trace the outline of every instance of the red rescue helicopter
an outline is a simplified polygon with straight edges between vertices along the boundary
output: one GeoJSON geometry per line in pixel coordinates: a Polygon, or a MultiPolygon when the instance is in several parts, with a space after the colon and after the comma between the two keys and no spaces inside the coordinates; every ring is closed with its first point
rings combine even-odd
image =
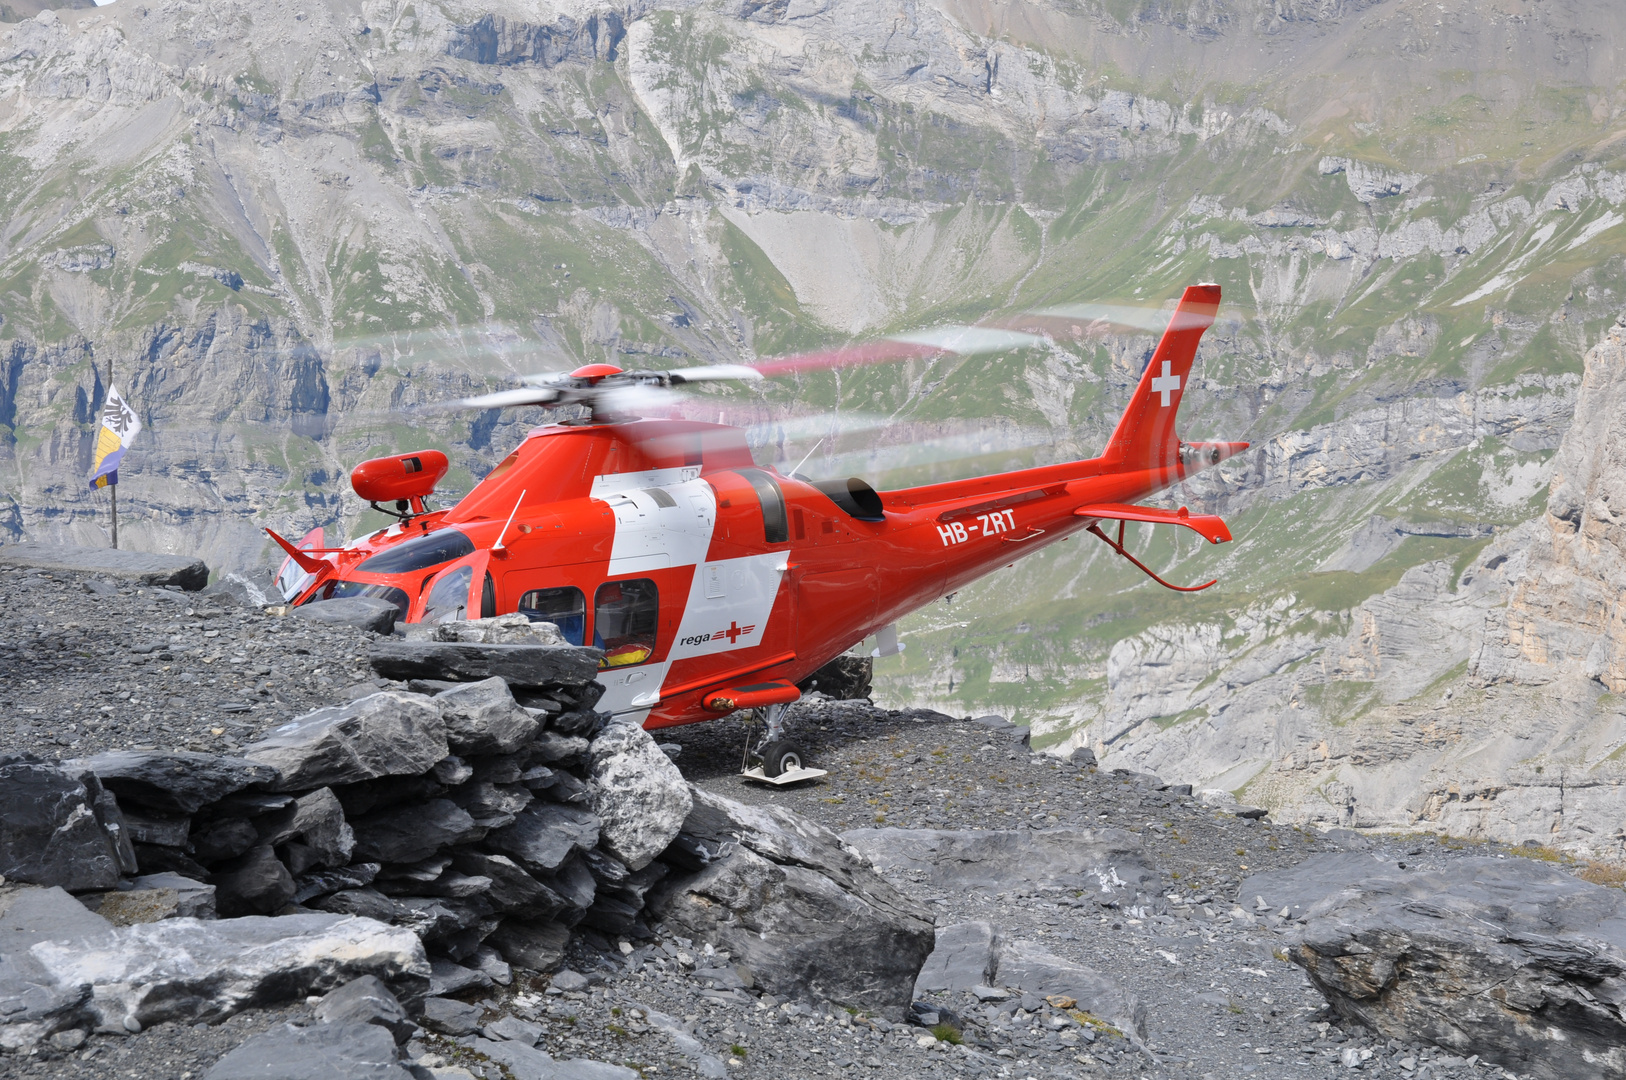
{"type": "MultiPolygon", "coordinates": [[[[755,464],[741,427],[630,416],[643,389],[722,379],[749,379],[841,364],[974,349],[929,333],[831,353],[762,363],[639,373],[600,363],[457,404],[482,409],[522,405],[586,405],[589,418],[539,427],[454,506],[434,511],[425,503],[449,466],[444,454],[433,450],[369,460],[350,477],[356,493],[399,521],[340,548],[323,548],[316,532],[298,546],[267,530],[288,555],[278,582],[292,604],[362,594],[396,603],[405,622],[436,622],[516,612],[556,624],[568,641],[602,648],[600,712],[631,716],[651,729],[694,723],[745,709],[761,709],[768,724],[757,752],[767,778],[801,769],[801,752],[782,736],[783,708],[800,697],[797,683],[872,634],[881,656],[897,652],[895,621],[982,576],[1078,531],[1090,531],[1153,578],[1174,589],[1125,550],[1125,522],[1179,524],[1218,544],[1232,537],[1219,517],[1133,505],[1138,500],[1245,450],[1248,443],[1180,441],[1174,422],[1201,336],[1215,319],[1221,288],[1208,283],[1186,289],[1119,422],[1100,457],[900,490],[878,491],[859,478],[814,482],[755,464]]],[[[967,328],[1008,342],[1010,332],[967,328]]]]}

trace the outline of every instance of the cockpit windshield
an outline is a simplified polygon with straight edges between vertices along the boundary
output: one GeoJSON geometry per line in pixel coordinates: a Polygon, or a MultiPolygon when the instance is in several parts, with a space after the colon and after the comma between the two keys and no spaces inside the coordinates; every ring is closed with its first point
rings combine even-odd
{"type": "Polygon", "coordinates": [[[466,535],[455,529],[442,529],[393,546],[366,560],[356,567],[357,572],[393,574],[415,571],[437,566],[472,553],[476,548],[466,535]]]}

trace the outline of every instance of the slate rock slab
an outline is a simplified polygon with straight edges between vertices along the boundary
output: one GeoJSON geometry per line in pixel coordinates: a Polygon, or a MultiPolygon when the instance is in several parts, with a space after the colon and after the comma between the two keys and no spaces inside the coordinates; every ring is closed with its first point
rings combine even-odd
{"type": "Polygon", "coordinates": [[[684,934],[728,952],[753,972],[757,985],[773,994],[830,1001],[900,1016],[910,1003],[916,978],[935,941],[932,916],[920,905],[899,893],[827,828],[779,807],[753,807],[692,787],[693,808],[666,859],[678,869],[649,892],[650,912],[684,934]]]}
{"type": "Polygon", "coordinates": [[[1143,1004],[1111,978],[1082,964],[1059,957],[1033,942],[1015,941],[998,945],[996,961],[995,983],[1043,998],[1058,995],[1075,998],[1079,1009],[1109,1022],[1138,1044],[1144,1045],[1146,1037],[1146,1018],[1143,1004]]]}
{"type": "Polygon", "coordinates": [[[230,917],[274,913],[292,901],[296,893],[296,885],[287,867],[279,860],[268,845],[259,845],[237,860],[226,864],[209,878],[215,889],[215,902],[220,914],[230,917]]]}
{"type": "Polygon", "coordinates": [[[390,1032],[396,1044],[404,1044],[416,1033],[417,1027],[409,1018],[405,1009],[383,981],[375,976],[367,975],[349,982],[325,995],[315,1008],[316,1018],[323,1023],[374,1024],[390,1032]]]}
{"type": "Polygon", "coordinates": [[[482,1013],[481,1007],[451,999],[439,997],[429,997],[423,1003],[419,1018],[425,1027],[432,1031],[452,1036],[467,1035],[478,1029],[482,1013]]]}
{"type": "Polygon", "coordinates": [[[639,1073],[627,1067],[584,1059],[557,1059],[520,1041],[500,1041],[477,1037],[473,1042],[473,1049],[504,1066],[516,1080],[639,1080],[639,1073]]]}
{"type": "Polygon", "coordinates": [[[378,976],[411,1010],[427,990],[430,969],[420,941],[411,931],[362,918],[327,913],[217,920],[172,919],[35,944],[29,952],[57,987],[92,986],[90,1006],[98,1031],[138,1031],[163,1021],[214,1022],[254,1006],[318,995],[364,975],[378,976]]]}
{"type": "Polygon", "coordinates": [[[1253,875],[1242,881],[1235,901],[1246,910],[1284,914],[1286,919],[1302,921],[1317,904],[1344,889],[1376,876],[1387,876],[1404,873],[1394,860],[1384,860],[1365,853],[1354,852],[1318,855],[1294,866],[1253,875]]]}
{"type": "Polygon", "coordinates": [[[17,1049],[29,1047],[57,1032],[90,1025],[91,986],[79,984],[61,984],[32,956],[31,948],[40,942],[77,939],[106,932],[111,927],[107,920],[90,911],[60,887],[0,886],[0,1048],[17,1049]]]}
{"type": "Polygon", "coordinates": [[[415,640],[381,640],[373,644],[368,659],[378,675],[395,680],[428,679],[470,683],[498,676],[513,687],[539,687],[552,684],[584,685],[596,678],[601,649],[563,645],[493,644],[415,640]]]}
{"type": "Polygon", "coordinates": [[[539,730],[541,723],[516,703],[507,683],[500,677],[456,686],[435,695],[435,701],[440,707],[446,722],[448,743],[454,753],[472,755],[511,754],[525,746],[539,730]]]}
{"type": "Polygon", "coordinates": [[[113,888],[122,875],[138,869],[133,848],[114,799],[105,792],[92,772],[47,762],[30,754],[0,755],[0,875],[9,881],[60,886],[73,892],[113,888]]]}
{"type": "Polygon", "coordinates": [[[328,625],[351,626],[383,635],[391,634],[401,613],[395,604],[377,597],[342,597],[333,599],[313,601],[291,609],[288,613],[291,617],[328,625]]]}
{"type": "Polygon", "coordinates": [[[579,808],[551,803],[534,803],[518,814],[512,824],[496,830],[487,838],[487,845],[505,853],[532,872],[548,872],[557,870],[571,854],[593,848],[599,843],[600,821],[594,814],[579,808]]]}
{"type": "Polygon", "coordinates": [[[1302,943],[1288,953],[1337,1012],[1393,1039],[1432,1042],[1462,1056],[1474,1055],[1525,1076],[1553,1080],[1626,1077],[1626,897],[1625,893],[1584,882],[1551,865],[1520,858],[1459,860],[1440,872],[1394,871],[1371,874],[1333,891],[1309,909],[1302,943]]]}
{"type": "Polygon", "coordinates": [[[255,784],[268,783],[277,779],[273,768],[241,758],[191,751],[125,751],[110,751],[64,764],[89,770],[120,799],[162,812],[191,815],[202,807],[255,784]]]}
{"type": "Polygon", "coordinates": [[[538,972],[552,971],[563,962],[570,937],[570,929],[554,922],[530,922],[511,918],[504,921],[488,940],[500,951],[506,961],[516,967],[538,972]]]}
{"type": "Polygon", "coordinates": [[[277,791],[299,791],[390,776],[413,776],[426,772],[447,755],[446,726],[438,706],[420,695],[385,690],[342,705],[321,708],[274,729],[266,740],[247,746],[243,756],[255,763],[272,767],[280,776],[268,786],[277,791]]]}
{"type": "Polygon", "coordinates": [[[937,928],[933,950],[922,967],[915,984],[915,997],[930,992],[970,990],[974,986],[992,985],[997,965],[997,935],[990,923],[981,920],[937,928]]]}
{"type": "Polygon", "coordinates": [[[607,725],[589,746],[588,805],[599,820],[599,841],[603,849],[634,871],[643,869],[674,840],[694,805],[683,775],[638,722],[622,721],[607,725]]]}
{"type": "Polygon", "coordinates": [[[445,847],[478,840],[485,833],[465,810],[446,799],[432,799],[425,803],[392,807],[358,818],[354,823],[355,840],[354,851],[357,858],[378,862],[411,863],[426,859],[445,847]]]}
{"type": "Polygon", "coordinates": [[[203,560],[181,556],[156,554],[119,549],[90,548],[40,543],[21,543],[0,546],[0,566],[81,572],[92,572],[154,586],[174,586],[190,591],[202,590],[208,584],[209,570],[203,560]]]}
{"type": "Polygon", "coordinates": [[[1125,830],[1063,827],[1054,829],[961,831],[884,828],[851,830],[840,837],[885,872],[897,870],[923,870],[934,884],[944,888],[1006,890],[1014,884],[1082,889],[1100,898],[1129,903],[1136,897],[1153,898],[1161,892],[1161,878],[1137,837],[1125,830]]]}
{"type": "Polygon", "coordinates": [[[415,1075],[401,1063],[396,1042],[386,1029],[366,1023],[324,1023],[301,1028],[286,1024],[250,1038],[219,1060],[203,1076],[203,1080],[411,1080],[415,1075]]]}

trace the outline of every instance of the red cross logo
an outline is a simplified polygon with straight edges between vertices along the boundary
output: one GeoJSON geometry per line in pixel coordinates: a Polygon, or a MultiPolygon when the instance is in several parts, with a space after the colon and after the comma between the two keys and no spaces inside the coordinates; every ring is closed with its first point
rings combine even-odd
{"type": "Polygon", "coordinates": [[[734,644],[742,633],[748,632],[741,629],[735,621],[731,621],[730,627],[725,633],[731,644],[734,644]]]}

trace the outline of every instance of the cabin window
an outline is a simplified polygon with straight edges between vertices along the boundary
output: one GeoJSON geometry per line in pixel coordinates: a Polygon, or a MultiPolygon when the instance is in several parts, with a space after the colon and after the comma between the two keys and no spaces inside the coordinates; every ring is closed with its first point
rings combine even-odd
{"type": "Polygon", "coordinates": [[[496,599],[493,578],[488,571],[484,576],[481,598],[481,605],[480,618],[490,618],[496,616],[496,599]]]}
{"type": "Polygon", "coordinates": [[[655,652],[659,610],[659,598],[656,584],[647,578],[607,583],[599,587],[595,596],[594,645],[605,650],[600,668],[612,668],[643,663],[655,652]]]}
{"type": "Polygon", "coordinates": [[[306,603],[338,598],[371,596],[386,600],[396,606],[399,612],[398,619],[404,622],[407,618],[410,606],[410,599],[404,590],[390,586],[347,581],[330,581],[315,591],[306,603]]]}
{"type": "Polygon", "coordinates": [[[767,472],[756,469],[740,469],[739,473],[748,480],[755,491],[762,513],[766,543],[772,544],[783,543],[788,540],[788,525],[786,504],[782,491],[774,478],[767,472]]]}
{"type": "Polygon", "coordinates": [[[452,570],[440,577],[431,589],[421,622],[431,624],[462,620],[467,618],[467,607],[473,579],[472,567],[465,565],[452,570]]]}
{"type": "Polygon", "coordinates": [[[440,565],[473,553],[476,548],[466,535],[455,529],[442,529],[392,546],[369,558],[356,567],[357,572],[381,574],[394,574],[420,570],[440,565]]]}
{"type": "Polygon", "coordinates": [[[580,589],[567,586],[526,591],[520,599],[517,611],[531,621],[553,623],[570,644],[582,645],[584,641],[585,621],[585,599],[580,589]]]}

